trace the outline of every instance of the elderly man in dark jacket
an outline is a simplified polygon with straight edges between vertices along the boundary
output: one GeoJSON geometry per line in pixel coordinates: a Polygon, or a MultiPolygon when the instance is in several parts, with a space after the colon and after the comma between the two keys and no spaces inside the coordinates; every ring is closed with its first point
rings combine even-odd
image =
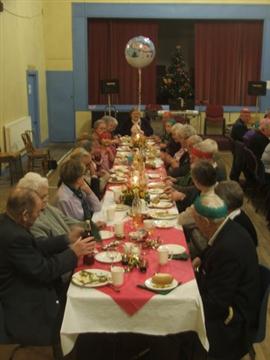
{"type": "Polygon", "coordinates": [[[76,267],[78,257],[93,252],[93,242],[89,242],[93,238],[77,239],[77,234],[71,232],[69,239],[64,235],[39,241],[35,241],[29,230],[38,216],[42,206],[42,202],[37,193],[31,190],[22,188],[12,189],[7,202],[6,213],[0,216],[0,303],[4,317],[2,329],[8,339],[7,342],[18,343],[24,345],[49,345],[53,343],[57,329],[61,305],[56,283],[60,276],[76,267]]]}
{"type": "Polygon", "coordinates": [[[258,315],[260,286],[258,261],[255,246],[248,232],[241,226],[227,217],[227,211],[225,203],[214,193],[196,198],[194,205],[194,215],[196,224],[202,233],[208,240],[208,245],[202,254],[200,258],[195,258],[192,263],[197,270],[197,280],[204,307],[207,333],[210,345],[209,360],[238,360],[247,353],[251,344],[251,333],[256,324],[258,315]]]}

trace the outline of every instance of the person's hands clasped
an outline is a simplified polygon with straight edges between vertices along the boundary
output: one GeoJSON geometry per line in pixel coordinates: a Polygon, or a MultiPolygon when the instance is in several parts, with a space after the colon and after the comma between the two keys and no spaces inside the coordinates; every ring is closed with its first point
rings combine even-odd
{"type": "Polygon", "coordinates": [[[79,239],[69,246],[73,250],[77,257],[83,256],[84,255],[88,255],[92,254],[95,248],[96,241],[95,243],[94,237],[88,237],[83,239],[80,237],[79,239]]]}

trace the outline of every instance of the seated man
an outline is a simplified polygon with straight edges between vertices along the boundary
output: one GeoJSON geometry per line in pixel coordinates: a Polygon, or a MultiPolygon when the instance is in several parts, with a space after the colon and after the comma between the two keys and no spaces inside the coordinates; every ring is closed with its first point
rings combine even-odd
{"type": "Polygon", "coordinates": [[[243,108],[240,113],[240,116],[233,125],[232,128],[231,133],[231,137],[233,140],[242,141],[243,141],[243,137],[248,130],[248,125],[250,121],[251,118],[249,109],[247,108],[243,108]]]}
{"type": "Polygon", "coordinates": [[[204,307],[206,327],[210,347],[208,359],[229,360],[239,360],[250,349],[252,328],[256,326],[260,300],[260,286],[258,260],[254,243],[249,235],[242,226],[227,218],[227,209],[225,203],[215,194],[211,193],[197,198],[194,204],[194,216],[196,224],[208,241],[208,246],[199,258],[193,259],[193,265],[197,271],[197,280],[204,307]]]}
{"type": "Polygon", "coordinates": [[[61,294],[57,292],[56,282],[62,274],[73,270],[77,264],[78,257],[92,253],[94,245],[92,238],[78,239],[70,238],[71,244],[67,243],[67,236],[48,238],[43,241],[36,241],[29,231],[38,216],[42,206],[42,201],[35,191],[17,187],[11,191],[7,201],[6,212],[0,216],[0,294],[0,299],[4,315],[4,328],[11,342],[28,345],[51,345],[55,339],[60,327],[60,321],[61,305],[60,300],[61,294]]]}

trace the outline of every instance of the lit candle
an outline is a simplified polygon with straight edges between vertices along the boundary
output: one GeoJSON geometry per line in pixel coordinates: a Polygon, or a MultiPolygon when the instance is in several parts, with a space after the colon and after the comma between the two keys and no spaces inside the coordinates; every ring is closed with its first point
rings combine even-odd
{"type": "Polygon", "coordinates": [[[133,184],[134,186],[139,185],[139,176],[135,175],[134,174],[133,180],[133,184]]]}

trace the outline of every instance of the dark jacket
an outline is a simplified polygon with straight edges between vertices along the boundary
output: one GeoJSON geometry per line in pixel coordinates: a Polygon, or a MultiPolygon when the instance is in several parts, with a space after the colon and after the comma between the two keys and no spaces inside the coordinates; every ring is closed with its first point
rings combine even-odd
{"type": "Polygon", "coordinates": [[[56,290],[56,283],[61,275],[74,269],[77,263],[77,258],[75,254],[68,246],[66,236],[60,236],[46,239],[41,241],[35,240],[28,230],[16,223],[5,214],[0,216],[0,300],[3,309],[5,330],[12,342],[29,345],[51,345],[55,335],[60,306],[59,297],[56,290]]]}
{"type": "Polygon", "coordinates": [[[248,130],[248,129],[247,125],[243,122],[241,118],[238,118],[232,127],[231,133],[231,137],[235,140],[239,141],[243,141],[243,137],[248,130]]]}
{"type": "Polygon", "coordinates": [[[212,246],[208,246],[204,251],[201,258],[202,262],[197,280],[204,307],[207,333],[210,345],[210,350],[209,355],[213,357],[218,357],[239,358],[248,352],[251,339],[251,331],[256,325],[259,306],[260,288],[258,260],[255,247],[249,235],[240,225],[229,219],[218,234],[212,246]],[[228,310],[230,306],[233,308],[233,319],[226,325],[224,322],[228,315],[228,310]]]}
{"type": "Polygon", "coordinates": [[[265,149],[269,142],[269,139],[259,130],[258,129],[250,139],[248,145],[247,145],[249,149],[253,152],[258,160],[261,160],[262,155],[265,149]]]}
{"type": "Polygon", "coordinates": [[[244,228],[245,228],[251,237],[256,247],[258,245],[258,241],[257,234],[256,230],[253,224],[247,214],[242,210],[241,210],[240,214],[236,216],[233,220],[239,224],[244,228]]]}

